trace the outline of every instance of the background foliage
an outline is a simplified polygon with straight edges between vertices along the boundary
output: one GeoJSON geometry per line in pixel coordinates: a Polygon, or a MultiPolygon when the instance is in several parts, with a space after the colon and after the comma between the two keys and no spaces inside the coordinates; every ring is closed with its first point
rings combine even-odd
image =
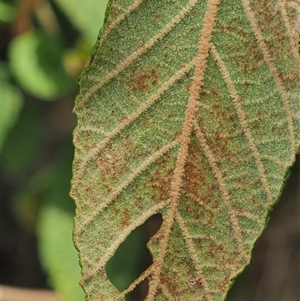
{"type": "MultiPolygon", "coordinates": [[[[0,148],[1,152],[1,267],[1,284],[38,288],[54,288],[64,301],[84,300],[84,295],[78,284],[80,273],[76,251],[73,246],[72,235],[74,204],[68,195],[73,151],[71,134],[76,122],[75,117],[72,113],[73,100],[77,92],[76,80],[88,60],[93,45],[104,18],[106,0],[83,1],[79,0],[0,0],[1,40],[1,134],[0,148]]],[[[255,248],[253,262],[238,280],[228,297],[228,301],[248,300],[261,301],[295,301],[299,299],[299,272],[297,268],[299,261],[299,234],[298,229],[300,189],[299,164],[294,169],[293,174],[283,195],[283,201],[277,205],[271,219],[271,225],[255,248]]],[[[108,264],[107,272],[112,281],[119,289],[123,289],[152,261],[145,247],[147,236],[145,226],[133,233],[121,247],[115,259],[108,264]]],[[[131,297],[137,301],[144,288],[131,297]]]]}
{"type": "Polygon", "coordinates": [[[2,226],[1,257],[2,284],[38,288],[53,287],[64,300],[84,300],[84,294],[78,283],[80,279],[80,270],[77,253],[73,245],[72,238],[74,204],[69,195],[73,150],[71,134],[76,122],[75,117],[72,113],[73,101],[77,91],[76,80],[88,60],[93,45],[103,21],[107,1],[89,1],[67,0],[50,1],[36,0],[0,1],[1,20],[1,64],[1,135],[2,189],[3,207],[1,219],[2,226]]]}

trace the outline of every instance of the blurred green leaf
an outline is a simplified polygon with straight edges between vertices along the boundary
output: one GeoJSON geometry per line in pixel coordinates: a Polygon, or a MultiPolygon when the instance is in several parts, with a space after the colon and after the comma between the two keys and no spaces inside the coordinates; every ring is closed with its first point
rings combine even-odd
{"type": "Polygon", "coordinates": [[[9,75],[9,71],[6,64],[0,62],[0,77],[1,95],[0,99],[1,103],[0,109],[1,123],[0,122],[1,129],[0,150],[2,150],[3,144],[8,133],[13,126],[17,120],[21,109],[23,105],[23,97],[19,89],[14,85],[10,82],[9,75]]]}
{"type": "Polygon", "coordinates": [[[73,148],[69,145],[60,155],[54,168],[53,181],[40,212],[37,228],[37,232],[39,241],[39,249],[42,263],[46,271],[50,278],[50,281],[54,288],[62,297],[63,301],[84,301],[84,293],[79,285],[80,277],[80,268],[78,262],[78,254],[73,244],[72,237],[74,212],[75,206],[68,194],[70,189],[71,169],[73,154],[73,148]]]}
{"type": "Polygon", "coordinates": [[[67,50],[64,57],[64,65],[69,74],[76,75],[77,78],[79,76],[90,57],[91,51],[91,47],[90,43],[86,42],[88,41],[82,37],[79,37],[72,48],[67,50]]]}
{"type": "Polygon", "coordinates": [[[24,34],[15,38],[12,42],[9,50],[10,62],[12,71],[19,83],[27,92],[38,98],[45,100],[53,100],[69,92],[72,87],[74,87],[74,80],[67,73],[63,66],[64,49],[60,43],[44,33],[44,32],[36,30],[24,34]]]}
{"type": "Polygon", "coordinates": [[[87,1],[77,0],[55,0],[68,17],[74,25],[86,38],[92,45],[95,43],[99,30],[102,26],[104,20],[105,12],[106,7],[108,0],[91,0],[87,1]]]}
{"type": "Polygon", "coordinates": [[[13,21],[15,17],[16,11],[15,7],[10,3],[7,3],[3,1],[0,1],[0,22],[7,23],[9,23],[13,21]]]}

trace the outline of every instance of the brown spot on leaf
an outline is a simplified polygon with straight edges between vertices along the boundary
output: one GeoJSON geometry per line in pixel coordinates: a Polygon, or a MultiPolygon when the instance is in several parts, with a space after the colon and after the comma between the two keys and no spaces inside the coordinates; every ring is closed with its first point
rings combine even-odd
{"type": "Polygon", "coordinates": [[[125,208],[122,213],[121,221],[121,225],[124,227],[128,226],[131,221],[130,220],[129,209],[127,208],[125,208]]]}
{"type": "Polygon", "coordinates": [[[130,89],[134,92],[144,92],[148,89],[150,85],[156,85],[158,81],[158,76],[156,71],[154,68],[149,71],[141,71],[133,70],[133,74],[130,77],[130,89]]]}
{"type": "Polygon", "coordinates": [[[152,188],[152,189],[155,193],[154,198],[159,198],[159,200],[166,200],[169,198],[170,194],[171,186],[171,182],[174,169],[174,167],[172,166],[168,166],[168,161],[167,163],[166,157],[164,157],[156,162],[157,166],[157,167],[154,171],[150,179],[150,184],[152,188]]]}

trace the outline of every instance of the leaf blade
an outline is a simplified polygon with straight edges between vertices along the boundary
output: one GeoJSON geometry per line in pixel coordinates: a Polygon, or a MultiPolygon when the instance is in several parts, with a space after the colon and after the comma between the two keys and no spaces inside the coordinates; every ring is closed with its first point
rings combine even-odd
{"type": "MultiPolygon", "coordinates": [[[[230,4],[216,0],[200,1],[187,1],[151,3],[147,1],[111,2],[110,11],[94,61],[81,79],[81,90],[75,108],[79,122],[74,138],[77,149],[74,164],[73,195],[77,203],[76,238],[83,265],[83,284],[90,300],[119,300],[146,277],[150,280],[148,300],[201,298],[207,300],[222,300],[232,280],[249,261],[253,244],[263,229],[269,206],[277,199],[288,167],[293,163],[296,149],[295,137],[299,141],[299,117],[291,112],[291,108],[299,110],[296,97],[299,87],[298,58],[288,53],[295,53],[288,30],[280,33],[288,50],[282,65],[270,56],[269,37],[261,28],[254,13],[260,7],[257,1],[234,1],[230,4]],[[105,264],[128,234],[152,215],[159,212],[163,214],[164,224],[148,245],[154,257],[154,264],[123,293],[117,293],[105,275],[105,264]],[[101,229],[101,238],[97,237],[97,231],[92,229],[101,229]],[[293,98],[289,96],[290,91],[294,91],[293,98]]],[[[274,1],[265,3],[268,12],[282,7],[274,1]]],[[[286,27],[287,13],[279,15],[286,27]]]]}

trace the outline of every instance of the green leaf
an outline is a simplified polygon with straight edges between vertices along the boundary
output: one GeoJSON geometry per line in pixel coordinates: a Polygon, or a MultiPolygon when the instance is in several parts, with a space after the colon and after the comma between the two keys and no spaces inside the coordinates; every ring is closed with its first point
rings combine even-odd
{"type": "Polygon", "coordinates": [[[103,23],[104,18],[105,10],[108,0],[91,0],[87,1],[75,0],[56,0],[60,7],[62,8],[76,28],[78,28],[85,37],[92,43],[96,40],[99,30],[103,23]]]}
{"type": "Polygon", "coordinates": [[[16,11],[15,7],[10,3],[7,3],[1,0],[0,3],[0,22],[6,23],[10,23],[11,22],[15,19],[16,11]]]}
{"type": "Polygon", "coordinates": [[[46,100],[53,100],[70,91],[74,84],[72,79],[63,68],[63,59],[64,51],[60,43],[47,35],[41,31],[31,31],[15,38],[12,42],[9,49],[10,65],[13,73],[21,86],[28,92],[34,96],[46,100]]]}
{"type": "Polygon", "coordinates": [[[270,207],[278,200],[288,170],[293,163],[300,138],[299,113],[300,109],[299,64],[297,45],[297,11],[290,9],[292,1],[285,1],[286,5],[274,0],[240,0],[224,1],[214,0],[146,1],[121,0],[110,2],[107,20],[90,65],[81,78],[79,95],[74,108],[79,122],[73,136],[76,148],[71,193],[76,202],[75,240],[80,253],[83,277],[82,282],[88,300],[124,300],[125,295],[144,279],[149,279],[149,292],[146,300],[223,300],[233,280],[249,262],[254,242],[263,231],[270,207]],[[130,233],[156,212],[163,215],[162,227],[150,241],[148,246],[153,256],[153,264],[121,293],[111,284],[105,272],[107,262],[130,233]]]}
{"type": "Polygon", "coordinates": [[[80,268],[78,264],[78,256],[72,240],[72,236],[74,217],[74,204],[68,195],[71,175],[69,167],[72,159],[72,148],[69,144],[60,154],[52,173],[53,179],[40,211],[38,219],[37,232],[38,236],[40,257],[45,270],[53,287],[61,297],[63,301],[80,301],[84,300],[84,295],[78,284],[80,280],[80,268]]]}
{"type": "Polygon", "coordinates": [[[0,70],[1,70],[0,74],[1,96],[0,112],[1,118],[1,130],[0,151],[1,151],[7,135],[18,119],[19,114],[23,105],[23,97],[20,91],[10,80],[9,71],[6,64],[0,62],[0,70]]]}

